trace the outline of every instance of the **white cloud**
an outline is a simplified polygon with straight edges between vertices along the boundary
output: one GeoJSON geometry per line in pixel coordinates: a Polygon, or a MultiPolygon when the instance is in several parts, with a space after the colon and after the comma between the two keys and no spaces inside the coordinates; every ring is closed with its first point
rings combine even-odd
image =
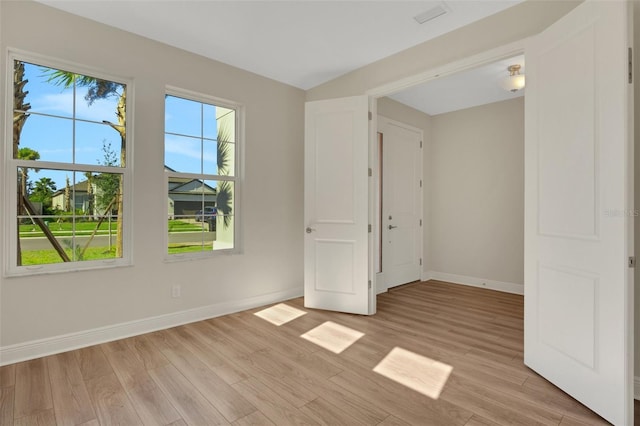
{"type": "MultiPolygon", "coordinates": [[[[117,122],[116,111],[117,101],[113,99],[102,99],[94,101],[90,107],[84,98],[84,94],[80,93],[77,96],[76,117],[99,122],[105,120],[113,122],[117,122]]],[[[32,100],[32,112],[39,112],[56,115],[71,116],[73,105],[73,94],[70,90],[56,94],[46,94],[32,100]]]]}
{"type": "MultiPolygon", "coordinates": [[[[178,138],[167,135],[165,137],[165,153],[176,154],[195,159],[199,161],[202,155],[200,140],[187,138],[178,138]]],[[[213,153],[205,151],[203,160],[206,162],[215,162],[216,160],[215,156],[213,153]]]]}
{"type": "Polygon", "coordinates": [[[165,153],[177,154],[191,158],[200,160],[201,156],[201,152],[200,145],[199,141],[195,140],[191,141],[187,139],[182,139],[178,140],[175,137],[165,136],[165,153]]]}

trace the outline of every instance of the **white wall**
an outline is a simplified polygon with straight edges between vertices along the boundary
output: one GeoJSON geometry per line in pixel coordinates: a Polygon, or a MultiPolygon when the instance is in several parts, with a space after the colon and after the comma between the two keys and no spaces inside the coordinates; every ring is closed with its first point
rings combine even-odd
{"type": "MultiPolygon", "coordinates": [[[[2,279],[0,286],[0,361],[4,363],[35,352],[59,349],[64,343],[39,342],[29,351],[21,351],[25,343],[112,326],[116,324],[166,315],[164,325],[196,316],[237,309],[302,294],[303,274],[303,112],[304,92],[259,76],[29,1],[22,2],[0,2],[0,81],[7,81],[6,48],[11,47],[98,68],[109,74],[134,78],[134,218],[132,226],[134,241],[134,266],[124,268],[2,279]],[[163,166],[164,96],[166,84],[236,101],[246,105],[246,133],[243,208],[244,253],[203,260],[163,263],[166,213],[163,166]],[[171,299],[171,284],[182,284],[182,298],[171,299]],[[209,307],[183,316],[178,313],[202,307],[209,307]]],[[[160,324],[144,321],[131,328],[119,328],[84,335],[85,340],[70,338],[65,341],[68,347],[123,333],[160,324]]],[[[2,104],[0,111],[4,126],[6,90],[4,82],[0,90],[2,104]]],[[[7,188],[1,187],[0,199],[5,199],[7,188]]],[[[0,241],[5,240],[4,225],[0,230],[0,241]]],[[[0,259],[7,256],[0,246],[0,259]]]]}
{"type": "Polygon", "coordinates": [[[431,187],[429,227],[431,231],[429,245],[431,276],[446,279],[449,274],[452,281],[486,282],[490,287],[492,282],[503,289],[513,291],[523,291],[524,258],[524,98],[513,99],[431,117],[431,156],[429,166],[425,168],[425,179],[431,187]]]}

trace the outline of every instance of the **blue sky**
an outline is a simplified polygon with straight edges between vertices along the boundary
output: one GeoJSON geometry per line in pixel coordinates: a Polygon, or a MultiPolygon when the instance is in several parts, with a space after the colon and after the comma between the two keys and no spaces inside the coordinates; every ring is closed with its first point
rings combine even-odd
{"type": "MultiPolygon", "coordinates": [[[[30,115],[27,119],[21,135],[20,148],[28,147],[39,152],[41,161],[64,162],[94,165],[104,162],[103,143],[110,144],[119,159],[120,135],[103,121],[118,122],[115,114],[118,97],[96,100],[90,106],[84,98],[88,88],[77,87],[74,101],[73,88],[65,88],[47,82],[46,68],[25,63],[25,77],[28,81],[24,89],[29,92],[24,100],[31,104],[30,115]],[[35,113],[48,114],[56,117],[43,116],[35,113]],[[74,129],[74,102],[76,119],[74,129]]],[[[166,100],[165,131],[181,135],[166,134],[164,142],[166,165],[179,172],[217,174],[216,139],[217,134],[216,107],[170,96],[166,100]]],[[[58,189],[63,189],[67,175],[73,184],[73,172],[42,169],[38,172],[30,171],[30,180],[34,182],[45,176],[54,179],[58,189]]],[[[76,180],[81,181],[85,179],[81,174],[76,180]]]]}
{"type": "Polygon", "coordinates": [[[179,172],[217,174],[216,141],[217,133],[216,108],[211,105],[202,104],[172,96],[167,96],[165,102],[165,131],[170,134],[165,134],[165,165],[179,172]],[[202,142],[199,136],[203,137],[202,142]],[[186,135],[179,136],[174,134],[186,135]]]}

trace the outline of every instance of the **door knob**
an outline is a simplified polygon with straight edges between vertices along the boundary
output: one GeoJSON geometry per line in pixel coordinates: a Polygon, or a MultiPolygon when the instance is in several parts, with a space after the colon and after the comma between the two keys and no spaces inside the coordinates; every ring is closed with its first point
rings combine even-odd
{"type": "Polygon", "coordinates": [[[310,227],[307,227],[306,229],[306,233],[311,233],[315,231],[315,229],[310,227]]]}
{"type": "Polygon", "coordinates": [[[389,225],[388,224],[388,229],[391,230],[396,228],[399,226],[389,225]]]}

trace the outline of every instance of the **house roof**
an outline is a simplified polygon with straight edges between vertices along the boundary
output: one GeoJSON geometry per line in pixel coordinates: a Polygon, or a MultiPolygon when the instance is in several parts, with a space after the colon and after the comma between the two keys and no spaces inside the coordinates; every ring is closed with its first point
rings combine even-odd
{"type": "Polygon", "coordinates": [[[173,188],[169,187],[169,192],[174,193],[207,194],[216,194],[217,192],[215,188],[213,188],[205,183],[196,179],[192,179],[187,182],[173,187],[173,188]]]}
{"type": "MultiPolygon", "coordinates": [[[[81,192],[87,193],[88,191],[88,182],[89,181],[85,180],[77,183],[73,185],[70,185],[70,191],[75,191],[76,193],[81,192]]],[[[67,188],[63,188],[58,190],[53,194],[54,197],[65,193],[66,189],[67,188]]]]}
{"type": "MultiPolygon", "coordinates": [[[[197,179],[178,177],[169,177],[168,184],[169,188],[169,192],[173,193],[206,194],[215,194],[217,193],[216,189],[197,179]]],[[[88,180],[84,180],[70,186],[70,191],[74,191],[77,193],[88,193],[88,180]]],[[[65,187],[54,192],[53,197],[58,196],[65,193],[65,187]]],[[[173,171],[173,170],[165,165],[165,170],[173,171]]]]}

